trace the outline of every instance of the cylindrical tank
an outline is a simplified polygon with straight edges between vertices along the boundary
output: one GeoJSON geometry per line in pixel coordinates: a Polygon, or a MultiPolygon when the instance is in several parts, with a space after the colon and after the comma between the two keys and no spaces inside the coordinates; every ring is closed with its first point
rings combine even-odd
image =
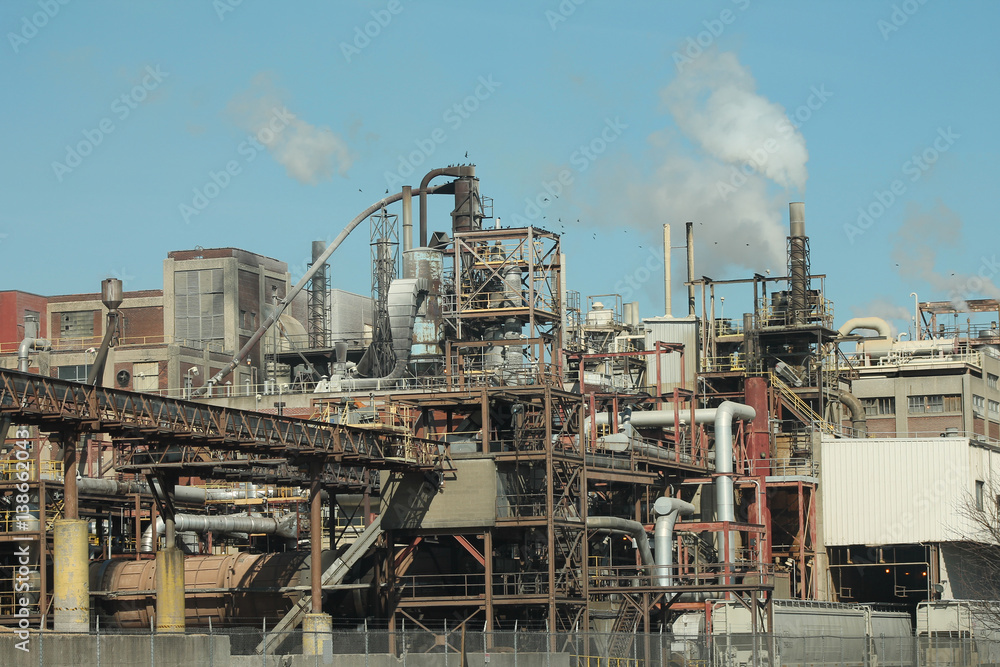
{"type": "Polygon", "coordinates": [[[521,268],[516,266],[510,266],[504,272],[504,299],[506,300],[508,307],[519,308],[527,307],[524,296],[524,292],[522,288],[522,282],[523,272],[521,268]]]}
{"type": "Polygon", "coordinates": [[[443,361],[441,347],[444,331],[440,300],[441,286],[444,264],[444,255],[442,251],[423,247],[404,252],[408,274],[402,277],[421,279],[426,281],[428,291],[418,310],[414,324],[411,352],[411,362],[418,373],[425,372],[443,361]]]}
{"type": "Polygon", "coordinates": [[[598,327],[609,326],[613,324],[613,311],[606,309],[602,302],[594,302],[591,309],[586,316],[586,326],[591,327],[598,327]]]}
{"type": "MultiPolygon", "coordinates": [[[[289,610],[301,594],[297,592],[281,593],[262,590],[308,584],[309,561],[307,552],[287,552],[268,554],[240,554],[185,557],[185,626],[206,626],[210,622],[220,625],[244,619],[281,616],[289,610]],[[218,589],[251,589],[244,592],[226,592],[218,589]]],[[[108,560],[90,563],[91,590],[115,592],[115,597],[104,599],[103,606],[118,627],[126,628],[137,627],[148,628],[155,615],[156,562],[152,560],[108,560]]],[[[328,551],[324,553],[324,567],[332,560],[334,552],[328,551]]]]}

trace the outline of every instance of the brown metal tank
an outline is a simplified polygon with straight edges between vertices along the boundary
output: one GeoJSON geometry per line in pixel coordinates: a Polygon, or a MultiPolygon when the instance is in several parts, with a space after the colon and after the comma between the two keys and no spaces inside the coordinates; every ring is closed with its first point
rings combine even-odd
{"type": "MultiPolygon", "coordinates": [[[[281,593],[271,589],[300,585],[303,576],[308,577],[308,552],[288,552],[271,554],[240,554],[185,557],[185,624],[190,627],[213,625],[230,624],[242,618],[273,617],[283,615],[303,593],[299,592],[281,593]],[[234,592],[230,589],[248,589],[234,592]]],[[[155,618],[155,559],[143,560],[114,560],[91,563],[91,590],[115,592],[115,596],[103,598],[103,607],[119,628],[148,627],[155,618]]]]}

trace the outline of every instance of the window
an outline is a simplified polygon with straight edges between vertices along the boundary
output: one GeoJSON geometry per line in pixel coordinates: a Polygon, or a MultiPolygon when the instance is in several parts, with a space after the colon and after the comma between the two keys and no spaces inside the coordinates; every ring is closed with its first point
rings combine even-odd
{"type": "Polygon", "coordinates": [[[1000,402],[992,400],[989,400],[988,403],[989,416],[992,418],[996,418],[1000,417],[1000,402]]]}
{"type": "Polygon", "coordinates": [[[67,312],[61,313],[60,338],[88,338],[94,336],[94,311],[79,311],[75,312],[67,312]]]}
{"type": "Polygon", "coordinates": [[[984,508],[984,482],[980,480],[975,481],[976,504],[977,510],[982,511],[984,508]]]}
{"type": "Polygon", "coordinates": [[[175,305],[175,338],[181,341],[203,342],[212,341],[222,341],[224,337],[225,300],[223,290],[223,269],[202,269],[204,270],[178,271],[174,273],[175,305]]]}
{"type": "Polygon", "coordinates": [[[90,365],[72,365],[68,366],[60,366],[57,370],[57,377],[61,380],[67,380],[77,382],[86,382],[90,369],[90,365]]]}
{"type": "Polygon", "coordinates": [[[973,409],[974,413],[979,413],[980,415],[984,413],[986,407],[985,398],[977,395],[973,395],[972,399],[973,405],[973,409]]]}
{"type": "Polygon", "coordinates": [[[865,411],[865,416],[891,415],[895,413],[894,397],[879,397],[875,398],[862,398],[861,401],[865,411]]]}
{"type": "Polygon", "coordinates": [[[159,364],[156,362],[133,363],[132,377],[133,375],[132,386],[134,391],[145,392],[156,392],[159,388],[159,364]]]}
{"type": "Polygon", "coordinates": [[[994,389],[998,389],[998,380],[1000,380],[1000,376],[987,373],[987,386],[994,389]]]}
{"type": "Polygon", "coordinates": [[[912,414],[927,413],[960,412],[962,409],[961,395],[928,395],[924,396],[908,396],[908,411],[912,414]]]}

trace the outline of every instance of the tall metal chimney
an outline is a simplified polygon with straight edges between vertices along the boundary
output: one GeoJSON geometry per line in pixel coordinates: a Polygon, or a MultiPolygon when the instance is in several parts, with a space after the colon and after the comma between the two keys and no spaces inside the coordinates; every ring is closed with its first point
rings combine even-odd
{"type": "MultiPolygon", "coordinates": [[[[322,264],[313,275],[310,284],[308,306],[309,306],[308,321],[309,347],[314,348],[325,348],[329,345],[327,323],[326,319],[327,285],[326,265],[322,264]]],[[[326,248],[326,243],[322,241],[312,241],[312,261],[314,266],[326,248]]]]}
{"type": "Polygon", "coordinates": [[[671,275],[671,268],[670,223],[663,224],[664,264],[665,312],[665,316],[672,317],[671,275]]]}
{"type": "Polygon", "coordinates": [[[804,202],[791,202],[789,206],[790,234],[788,238],[788,273],[790,280],[790,307],[793,324],[805,324],[809,311],[808,300],[810,283],[809,252],[809,241],[805,233],[804,222],[804,202]]]}
{"type": "Polygon", "coordinates": [[[686,239],[687,261],[688,302],[688,315],[693,317],[695,314],[696,301],[695,303],[694,270],[694,256],[693,233],[693,222],[686,222],[686,239]]]}

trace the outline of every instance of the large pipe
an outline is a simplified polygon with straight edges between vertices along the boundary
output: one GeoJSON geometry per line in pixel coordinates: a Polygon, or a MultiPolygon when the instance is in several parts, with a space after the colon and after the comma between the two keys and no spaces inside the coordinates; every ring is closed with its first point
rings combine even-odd
{"type": "Polygon", "coordinates": [[[851,414],[852,428],[857,436],[863,437],[867,437],[867,428],[865,410],[860,400],[849,391],[842,389],[838,391],[838,397],[841,403],[847,407],[851,414]]]}
{"type": "Polygon", "coordinates": [[[651,566],[655,564],[649,544],[648,537],[642,524],[638,522],[617,517],[588,516],[586,522],[587,528],[591,530],[605,530],[612,532],[626,534],[632,537],[636,542],[640,555],[640,559],[643,566],[651,566]]]}
{"type": "Polygon", "coordinates": [[[878,317],[862,317],[849,319],[838,330],[838,336],[844,337],[859,329],[876,331],[880,338],[891,339],[891,331],[889,323],[883,319],[878,317]]]}
{"type": "MultiPolygon", "coordinates": [[[[212,532],[224,534],[268,534],[290,539],[297,538],[297,528],[294,514],[290,514],[280,519],[269,517],[258,517],[238,515],[216,515],[208,516],[177,514],[174,518],[174,527],[176,532],[190,532],[201,534],[212,532]]],[[[140,540],[140,553],[152,553],[154,549],[154,527],[152,524],[144,530],[140,540]]],[[[155,525],[155,534],[166,534],[166,523],[158,515],[155,525]]]]}
{"type": "Polygon", "coordinates": [[[90,611],[89,579],[88,570],[89,562],[88,549],[89,525],[87,521],[74,518],[55,520],[53,530],[53,552],[54,556],[53,575],[53,606],[54,628],[56,632],[85,632],[89,631],[90,611]]]}
{"type": "MultiPolygon", "coordinates": [[[[81,477],[77,482],[78,493],[112,496],[121,496],[131,494],[152,494],[148,483],[137,481],[123,481],[108,479],[81,477]]],[[[204,504],[208,500],[222,500],[248,497],[246,490],[206,489],[188,486],[175,486],[174,491],[174,501],[189,504],[204,504]]],[[[157,482],[154,482],[158,494],[162,497],[164,493],[157,482]]]]}
{"type": "MultiPolygon", "coordinates": [[[[191,396],[199,396],[203,394],[229,374],[243,361],[267,331],[277,320],[291,302],[309,282],[314,274],[330,257],[353,230],[371,215],[385,207],[402,199],[402,192],[384,198],[373,204],[353,219],[338,235],[321,256],[315,259],[313,265],[299,281],[273,309],[271,313],[237,353],[229,363],[193,392],[191,396]]],[[[426,189],[421,188],[422,202],[425,195],[435,192],[438,187],[426,189]]]]}
{"type": "Polygon", "coordinates": [[[686,241],[687,263],[688,301],[688,315],[692,317],[695,315],[695,288],[693,283],[694,279],[694,253],[693,230],[693,222],[686,222],[686,241]]]}
{"type": "Polygon", "coordinates": [[[655,559],[658,573],[656,581],[658,586],[668,586],[672,585],[671,569],[673,565],[673,530],[678,516],[690,516],[694,514],[696,508],[691,504],[675,498],[661,497],[654,502],[654,511],[658,516],[654,529],[654,539],[655,559]]]}
{"type": "MultiPolygon", "coordinates": [[[[308,323],[309,345],[314,348],[324,348],[328,346],[328,338],[327,334],[328,326],[326,319],[327,286],[326,265],[322,264],[313,277],[310,287],[309,300],[309,312],[308,323]]],[[[315,266],[317,258],[321,256],[325,248],[324,241],[313,241],[311,246],[313,263],[315,266]]]]}
{"type": "MultiPolygon", "coordinates": [[[[733,482],[732,478],[734,457],[732,433],[733,418],[751,422],[756,416],[756,411],[751,407],[730,401],[725,401],[718,407],[715,422],[715,470],[718,476],[715,483],[717,520],[721,522],[735,522],[733,482]]],[[[735,563],[735,535],[731,532],[728,542],[727,563],[735,563]]]]}
{"type": "Polygon", "coordinates": [[[465,165],[440,168],[429,171],[423,178],[420,184],[419,197],[419,241],[421,247],[426,247],[428,242],[427,235],[428,214],[427,209],[427,195],[434,191],[429,186],[430,181],[439,176],[445,175],[458,178],[467,176],[475,178],[475,165],[465,165]]]}
{"type": "Polygon", "coordinates": [[[108,310],[105,334],[95,360],[88,375],[87,384],[94,386],[102,386],[103,376],[109,350],[117,333],[120,317],[119,307],[123,300],[122,281],[114,278],[109,278],[102,281],[102,302],[108,310]]]}
{"type": "Polygon", "coordinates": [[[42,338],[25,338],[20,343],[18,349],[18,370],[21,372],[29,372],[29,353],[31,350],[40,351],[46,351],[51,350],[51,344],[49,340],[42,338]]]}
{"type": "MultiPolygon", "coordinates": [[[[405,252],[412,249],[413,245],[412,220],[412,191],[411,186],[407,185],[402,188],[402,221],[403,251],[405,252]]],[[[404,268],[404,276],[405,274],[405,266],[404,268]]]]}
{"type": "Polygon", "coordinates": [[[799,324],[805,323],[808,310],[809,268],[807,246],[808,240],[805,234],[804,221],[804,202],[791,202],[789,206],[790,231],[789,240],[789,273],[791,285],[791,308],[794,323],[799,324]]]}

